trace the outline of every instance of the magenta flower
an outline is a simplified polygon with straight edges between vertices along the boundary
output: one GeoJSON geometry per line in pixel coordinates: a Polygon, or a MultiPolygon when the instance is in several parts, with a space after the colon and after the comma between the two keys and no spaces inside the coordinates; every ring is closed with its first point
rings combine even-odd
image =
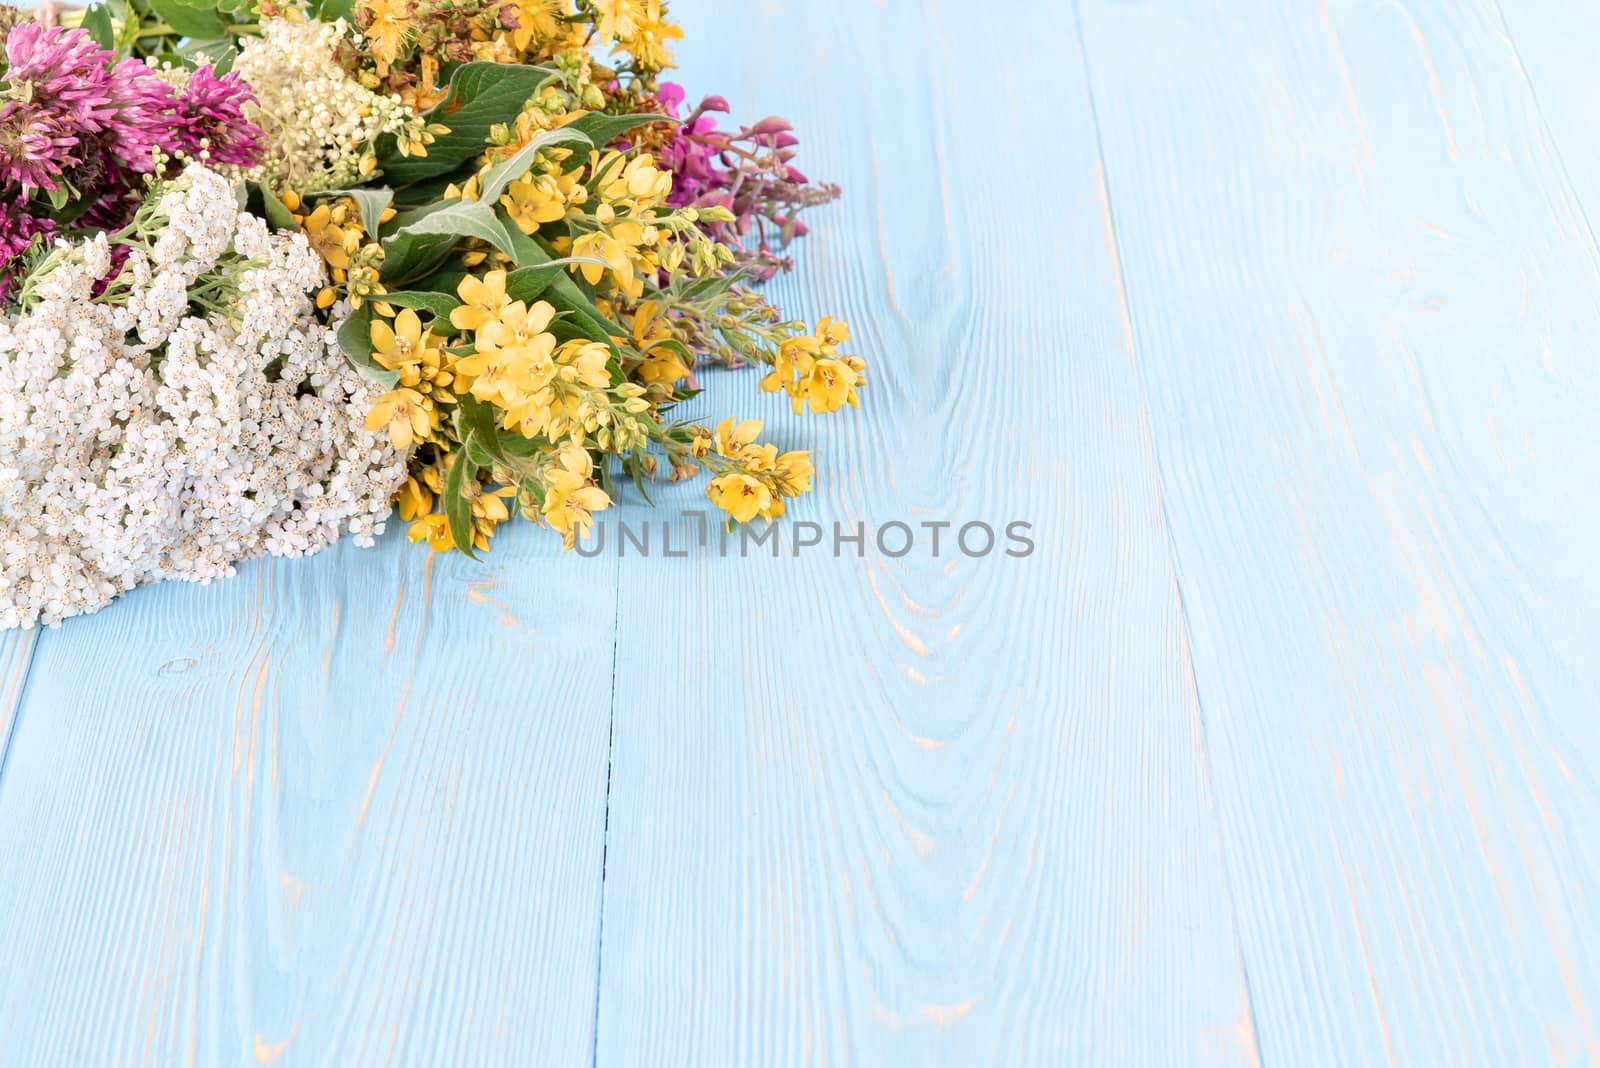
{"type": "Polygon", "coordinates": [[[53,232],[56,224],[50,219],[34,217],[27,212],[26,198],[20,196],[10,202],[0,201],[0,304],[9,298],[18,257],[27,250],[40,238],[53,232]]]}
{"type": "Polygon", "coordinates": [[[261,155],[263,132],[244,118],[243,106],[256,100],[248,84],[232,72],[218,79],[209,63],[192,72],[176,106],[176,138],[182,151],[190,157],[199,158],[203,156],[216,163],[244,166],[253,165],[261,155]]]}
{"type": "MultiPolygon", "coordinates": [[[[5,41],[7,65],[0,83],[0,125],[0,199],[20,191],[25,199],[67,187],[76,195],[73,211],[83,225],[114,228],[126,222],[142,197],[147,176],[154,171],[158,155],[171,159],[171,171],[182,165],[178,157],[243,166],[254,164],[261,151],[262,131],[244,118],[242,107],[253,99],[248,86],[234,74],[218,78],[209,64],[193,72],[180,94],[146,64],[99,47],[84,31],[42,26],[29,20],[11,29],[5,41]]],[[[36,201],[29,210],[43,216],[49,207],[36,201]]]]}
{"type": "MultiPolygon", "coordinates": [[[[177,172],[184,159],[203,159],[217,164],[250,166],[261,153],[262,130],[245,119],[242,107],[254,99],[248,86],[235,74],[217,77],[209,64],[192,72],[180,94],[160,74],[136,59],[119,59],[114,52],[99,47],[82,29],[69,30],[27,21],[13,27],[4,39],[6,65],[0,69],[0,211],[0,277],[14,273],[16,256],[40,234],[53,231],[53,205],[63,188],[73,195],[67,210],[75,226],[114,229],[126,224],[142,199],[159,156],[168,159],[167,170],[177,172]]],[[[0,285],[0,300],[11,284],[0,285]]]]}
{"type": "Polygon", "coordinates": [[[8,67],[5,78],[14,91],[25,88],[25,99],[54,111],[78,127],[91,131],[98,131],[112,118],[116,110],[109,75],[109,62],[114,55],[100,48],[82,31],[69,31],[59,27],[45,27],[34,21],[24,22],[9,31],[6,41],[8,67]]]}
{"type": "MultiPolygon", "coordinates": [[[[702,226],[711,236],[743,248],[739,263],[754,280],[765,280],[792,263],[774,250],[773,240],[779,248],[807,230],[795,217],[802,208],[836,199],[840,191],[836,185],[816,185],[790,164],[797,141],[788,122],[772,117],[733,133],[718,130],[713,113],[730,111],[727,101],[719,96],[708,96],[680,122],[669,141],[657,151],[657,158],[673,174],[673,187],[667,203],[674,207],[724,207],[736,216],[732,223],[707,223],[702,226]]],[[[657,103],[665,114],[675,119],[685,98],[682,87],[666,81],[657,89],[657,103]]]]}
{"type": "Polygon", "coordinates": [[[38,189],[57,189],[65,169],[79,162],[74,152],[79,142],[62,116],[44,109],[30,101],[9,101],[0,106],[0,187],[19,187],[24,195],[38,189]]]}

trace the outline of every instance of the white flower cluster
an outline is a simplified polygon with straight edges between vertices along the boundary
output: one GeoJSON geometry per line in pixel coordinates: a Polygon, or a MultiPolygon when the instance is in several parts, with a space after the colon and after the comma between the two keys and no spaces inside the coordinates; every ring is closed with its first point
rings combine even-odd
{"type": "Polygon", "coordinates": [[[264,553],[292,557],[325,548],[348,530],[364,545],[383,529],[393,494],[405,477],[406,457],[363,428],[367,408],[380,390],[349,367],[328,328],[317,322],[309,292],[323,284],[322,264],[301,235],[273,234],[260,219],[239,210],[229,181],[195,165],[162,193],[154,218],[160,237],[132,248],[110,296],[93,297],[93,289],[112,269],[112,248],[104,235],[72,247],[64,243],[28,283],[25,315],[0,321],[0,630],[97,610],[120,592],[169,577],[203,582],[232,573],[234,562],[264,553]]]}
{"type": "Polygon", "coordinates": [[[262,20],[260,38],[245,40],[233,68],[250,86],[258,101],[245,112],[265,132],[263,161],[242,175],[252,179],[269,179],[279,191],[287,187],[304,194],[356,184],[361,178],[362,158],[373,141],[385,132],[420,137],[425,122],[397,97],[370,91],[344,71],[334,53],[350,32],[346,22],[262,20]]]}

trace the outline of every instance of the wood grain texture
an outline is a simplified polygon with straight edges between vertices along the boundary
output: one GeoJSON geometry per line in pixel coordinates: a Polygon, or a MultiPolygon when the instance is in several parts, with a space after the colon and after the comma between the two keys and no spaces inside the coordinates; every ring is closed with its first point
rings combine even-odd
{"type": "Polygon", "coordinates": [[[1488,3],[1132,4],[1082,0],[1082,16],[1119,243],[1212,756],[1213,778],[1264,1060],[1267,1064],[1600,1064],[1599,660],[1600,578],[1593,563],[1600,469],[1593,414],[1600,399],[1597,253],[1498,10],[1488,3]]]}
{"type": "MultiPolygon", "coordinates": [[[[1213,820],[1201,733],[1143,402],[1131,356],[1083,72],[1070,22],[1029,41],[1012,31],[1035,6],[1007,3],[984,14],[916,2],[733,7],[684,1],[675,8],[689,26],[720,23],[722,34],[686,43],[686,73],[694,88],[718,88],[749,116],[782,110],[806,136],[806,170],[843,181],[846,201],[820,214],[797,275],[774,288],[790,313],[844,315],[873,378],[862,412],[793,418],[746,375],[715,378],[706,411],[764,418],[773,441],[816,449],[819,489],[786,523],[1033,521],[1038,550],[1029,558],[966,557],[925,531],[911,554],[828,555],[623,559],[621,608],[597,1055],[598,1065],[1255,1064],[1251,1013],[1213,820]],[[785,59],[729,53],[727,39],[782,44],[785,59]]],[[[697,507],[692,488],[663,507],[697,507]]]]}
{"type": "Polygon", "coordinates": [[[3,776],[6,758],[17,708],[21,701],[38,635],[38,631],[0,633],[0,776],[3,776]]]}
{"type": "Polygon", "coordinates": [[[584,1063],[591,1057],[614,612],[614,568],[580,568],[532,530],[507,534],[487,569],[460,558],[433,560],[392,534],[372,551],[344,544],[314,559],[253,564],[211,587],[170,584],[138,591],[98,615],[43,634],[0,788],[0,1061],[21,1065],[338,1065],[584,1063]]]}
{"type": "MultiPolygon", "coordinates": [[[[225,583],[153,588],[59,630],[0,637],[0,1065],[1185,1065],[1600,1065],[1600,601],[1597,403],[1600,399],[1600,142],[1599,15],[1579,5],[1481,0],[1080,0],[1074,5],[676,0],[689,91],[723,92],[745,118],[784,113],[801,129],[806,170],[846,185],[772,295],[793,314],[846,316],[873,378],[861,413],[793,418],[746,373],[711,373],[700,413],[765,418],[772,441],[816,450],[818,488],[781,525],[786,550],[798,523],[1032,522],[1033,555],[968,558],[924,529],[910,554],[664,555],[567,557],[540,531],[508,532],[485,567],[401,544],[249,566],[225,583]]],[[[608,517],[640,524],[706,505],[696,486],[661,487],[655,514],[631,501],[608,517]]]]}
{"type": "Polygon", "coordinates": [[[1546,0],[1523,0],[1501,5],[1498,12],[1520,73],[1527,81],[1537,120],[1531,136],[1548,138],[1547,153],[1559,162],[1584,212],[1584,221],[1591,240],[1595,239],[1593,220],[1600,211],[1600,138],[1595,135],[1596,116],[1600,114],[1600,82],[1592,61],[1596,42],[1600,42],[1600,8],[1586,4],[1568,4],[1546,0]]]}

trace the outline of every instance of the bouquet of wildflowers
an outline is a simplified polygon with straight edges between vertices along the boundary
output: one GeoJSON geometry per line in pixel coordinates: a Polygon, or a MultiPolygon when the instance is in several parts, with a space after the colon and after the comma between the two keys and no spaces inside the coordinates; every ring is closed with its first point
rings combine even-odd
{"type": "Polygon", "coordinates": [[[660,79],[680,30],[656,0],[110,0],[57,27],[0,7],[0,628],[91,612],[122,591],[166,577],[208,581],[250,555],[311,553],[346,533],[370,542],[396,507],[412,541],[475,555],[515,515],[552,528],[569,549],[630,482],[706,476],[706,494],[731,524],[773,520],[813,483],[810,455],[761,442],[760,421],[730,418],[709,426],[675,417],[701,364],[762,365],[761,389],[784,394],[795,412],[829,413],[857,403],[865,372],[841,321],[789,322],[753,288],[790,264],[783,247],[806,230],[797,215],[839,194],[795,169],[796,137],[781,119],[723,128],[728,102],[710,95],[691,109],[680,86],[660,79]]]}

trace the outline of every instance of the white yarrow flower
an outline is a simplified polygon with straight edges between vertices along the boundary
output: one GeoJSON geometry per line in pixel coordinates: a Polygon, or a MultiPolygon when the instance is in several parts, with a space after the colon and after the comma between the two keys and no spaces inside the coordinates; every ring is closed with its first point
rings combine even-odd
{"type": "Polygon", "coordinates": [[[134,248],[117,279],[127,298],[119,303],[91,297],[113,262],[105,236],[59,249],[32,287],[33,301],[20,319],[0,319],[0,629],[49,623],[99,608],[129,588],[168,577],[203,582],[232,572],[238,561],[263,554],[300,555],[324,548],[348,532],[364,545],[383,530],[393,494],[405,477],[406,457],[363,428],[364,413],[381,388],[354,372],[315,313],[310,293],[323,283],[321,262],[300,235],[272,234],[260,220],[240,211],[227,179],[195,165],[164,192],[157,208],[167,223],[147,251],[134,248]],[[197,315],[189,296],[195,281],[227,276],[237,293],[223,309],[197,315]]]}

